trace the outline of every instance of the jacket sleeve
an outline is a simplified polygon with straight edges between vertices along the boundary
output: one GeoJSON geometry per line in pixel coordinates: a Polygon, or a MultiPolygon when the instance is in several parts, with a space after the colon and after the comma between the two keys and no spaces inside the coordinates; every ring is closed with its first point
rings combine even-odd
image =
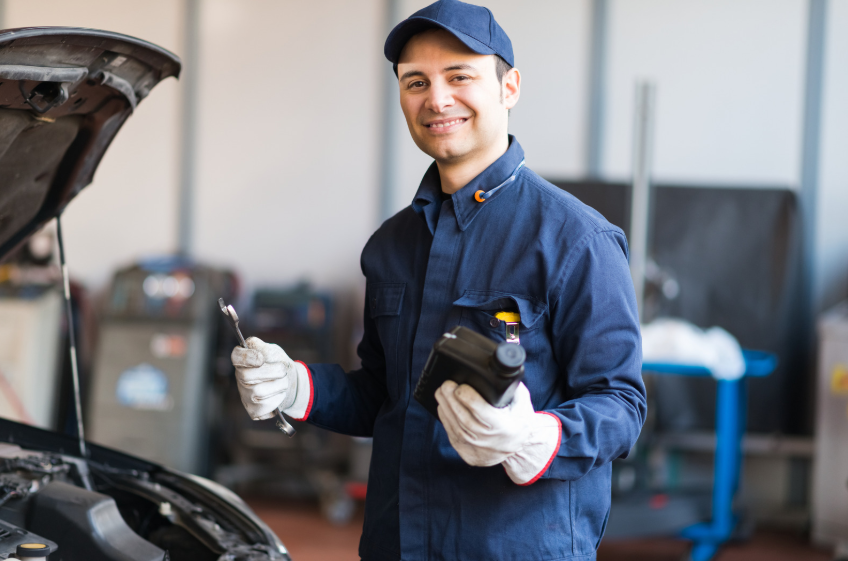
{"type": "Polygon", "coordinates": [[[637,440],[646,416],[646,396],[641,374],[641,335],[634,290],[628,265],[626,240],[619,230],[603,230],[587,234],[572,250],[566,263],[559,298],[551,307],[551,339],[566,401],[546,410],[562,422],[562,433],[559,447],[542,478],[573,480],[604,464],[627,454],[637,440]]]}
{"type": "Polygon", "coordinates": [[[361,368],[346,373],[339,364],[312,364],[308,365],[312,379],[313,395],[313,403],[307,421],[317,426],[347,435],[367,437],[372,436],[373,428],[379,410],[387,398],[385,357],[374,321],[368,310],[369,295],[366,293],[363,337],[357,349],[357,353],[361,360],[361,368]]]}

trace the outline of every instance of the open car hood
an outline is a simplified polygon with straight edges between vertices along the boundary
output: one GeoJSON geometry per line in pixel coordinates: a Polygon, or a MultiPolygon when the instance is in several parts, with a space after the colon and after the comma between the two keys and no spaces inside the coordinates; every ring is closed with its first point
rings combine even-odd
{"type": "Polygon", "coordinates": [[[101,158],[122,125],[140,101],[163,79],[180,74],[180,59],[166,50],[141,40],[115,33],[88,29],[60,27],[40,27],[0,30],[0,260],[45,223],[61,213],[72,198],[90,183],[101,158]]]}

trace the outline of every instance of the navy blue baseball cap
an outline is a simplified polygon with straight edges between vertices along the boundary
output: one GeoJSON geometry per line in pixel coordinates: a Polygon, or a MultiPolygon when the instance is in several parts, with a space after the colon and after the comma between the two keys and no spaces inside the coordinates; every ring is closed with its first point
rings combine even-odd
{"type": "Polygon", "coordinates": [[[429,28],[440,28],[448,31],[475,53],[486,55],[498,55],[510,65],[514,66],[513,48],[509,37],[496,21],[491,11],[485,7],[469,4],[455,0],[440,0],[416,12],[400,23],[390,32],[384,47],[384,55],[392,63],[396,74],[398,61],[403,48],[412,36],[429,28]]]}

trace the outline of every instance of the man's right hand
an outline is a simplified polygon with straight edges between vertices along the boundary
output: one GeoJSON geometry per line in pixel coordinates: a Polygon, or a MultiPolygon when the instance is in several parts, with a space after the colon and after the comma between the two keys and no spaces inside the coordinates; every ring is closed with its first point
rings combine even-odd
{"type": "Polygon", "coordinates": [[[231,359],[236,371],[236,376],[241,400],[250,417],[254,420],[268,419],[275,415],[275,410],[279,407],[284,410],[293,406],[297,397],[299,379],[307,375],[306,387],[303,392],[309,400],[310,386],[305,366],[290,359],[280,346],[266,343],[254,336],[246,340],[247,348],[238,346],[232,352],[231,359]]]}

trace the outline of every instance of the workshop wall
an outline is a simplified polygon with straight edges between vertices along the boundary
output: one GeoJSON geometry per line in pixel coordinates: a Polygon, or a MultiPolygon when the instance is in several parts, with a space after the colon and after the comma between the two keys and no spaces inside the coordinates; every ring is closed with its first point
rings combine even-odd
{"type": "MultiPolygon", "coordinates": [[[[175,79],[167,79],[157,86],[118,133],[97,171],[93,182],[69,207],[63,219],[67,255],[72,275],[92,285],[103,285],[117,265],[126,264],[138,256],[173,251],[176,247],[176,208],[179,165],[180,85],[175,79]]],[[[38,3],[25,0],[6,0],[2,26],[8,28],[31,26],[71,26],[104,29],[142,38],[177,53],[181,52],[184,26],[183,3],[170,0],[121,1],[119,10],[113,0],[82,0],[75,2],[44,0],[38,3]]]]}
{"type": "Polygon", "coordinates": [[[613,178],[629,178],[631,164],[634,81],[638,78],[652,79],[657,87],[654,170],[657,181],[678,183],[772,185],[795,186],[799,185],[807,14],[807,0],[690,0],[682,3],[676,0],[610,0],[607,68],[606,119],[603,166],[606,175],[613,178]]]}
{"type": "Polygon", "coordinates": [[[267,0],[203,0],[201,14],[197,181],[194,239],[198,258],[234,265],[251,283],[282,283],[309,277],[321,286],[340,287],[360,282],[359,255],[376,223],[378,181],[377,172],[381,117],[380,106],[383,1],[377,0],[302,2],[267,0]]]}

